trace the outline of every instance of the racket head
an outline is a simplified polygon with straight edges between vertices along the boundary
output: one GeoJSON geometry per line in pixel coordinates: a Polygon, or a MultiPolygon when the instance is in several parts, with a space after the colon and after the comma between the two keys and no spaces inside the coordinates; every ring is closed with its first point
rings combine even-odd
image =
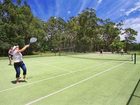
{"type": "Polygon", "coordinates": [[[35,37],[31,37],[30,40],[30,44],[35,43],[37,40],[37,38],[35,37]]]}

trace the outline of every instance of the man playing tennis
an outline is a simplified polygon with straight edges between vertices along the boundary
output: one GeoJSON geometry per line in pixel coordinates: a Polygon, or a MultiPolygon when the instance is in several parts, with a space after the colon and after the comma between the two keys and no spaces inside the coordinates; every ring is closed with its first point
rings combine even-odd
{"type": "Polygon", "coordinates": [[[22,59],[22,53],[21,52],[25,51],[29,46],[30,45],[26,45],[21,49],[19,49],[19,46],[14,46],[12,50],[13,50],[13,54],[12,52],[13,58],[14,66],[16,73],[16,83],[18,83],[20,78],[20,68],[22,68],[23,72],[23,76],[24,82],[26,77],[27,71],[26,67],[22,59]]]}

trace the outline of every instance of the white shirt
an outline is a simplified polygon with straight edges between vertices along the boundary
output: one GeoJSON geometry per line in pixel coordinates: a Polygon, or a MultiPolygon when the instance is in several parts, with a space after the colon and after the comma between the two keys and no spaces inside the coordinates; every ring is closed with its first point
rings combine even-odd
{"type": "Polygon", "coordinates": [[[13,54],[13,59],[14,63],[19,62],[23,61],[22,60],[22,55],[19,51],[18,53],[18,50],[14,50],[12,56],[13,54]]]}

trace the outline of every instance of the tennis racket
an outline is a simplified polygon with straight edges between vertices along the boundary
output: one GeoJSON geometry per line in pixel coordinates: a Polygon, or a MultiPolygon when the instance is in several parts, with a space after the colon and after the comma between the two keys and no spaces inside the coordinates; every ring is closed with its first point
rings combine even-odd
{"type": "Polygon", "coordinates": [[[30,39],[30,43],[28,44],[32,44],[36,42],[37,42],[37,38],[35,37],[31,37],[30,39]]]}

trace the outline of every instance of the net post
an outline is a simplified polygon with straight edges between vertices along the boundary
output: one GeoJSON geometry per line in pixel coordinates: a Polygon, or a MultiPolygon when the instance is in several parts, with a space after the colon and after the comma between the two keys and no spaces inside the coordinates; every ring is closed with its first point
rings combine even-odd
{"type": "Polygon", "coordinates": [[[136,53],[134,53],[134,64],[136,64],[136,53]]]}

